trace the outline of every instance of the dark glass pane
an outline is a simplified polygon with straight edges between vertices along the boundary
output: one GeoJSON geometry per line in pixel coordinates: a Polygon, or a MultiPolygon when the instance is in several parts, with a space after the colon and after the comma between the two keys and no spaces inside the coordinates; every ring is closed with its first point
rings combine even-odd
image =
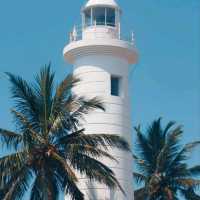
{"type": "Polygon", "coordinates": [[[91,24],[91,9],[87,9],[85,12],[85,26],[90,26],[91,24]]]}
{"type": "Polygon", "coordinates": [[[107,10],[107,15],[106,24],[109,26],[115,26],[115,9],[111,8],[106,8],[107,10]]]}
{"type": "Polygon", "coordinates": [[[117,77],[111,77],[111,95],[115,96],[119,96],[119,78],[117,77]]]}
{"type": "Polygon", "coordinates": [[[105,25],[105,8],[101,7],[97,8],[93,8],[93,24],[96,25],[105,25]]]}

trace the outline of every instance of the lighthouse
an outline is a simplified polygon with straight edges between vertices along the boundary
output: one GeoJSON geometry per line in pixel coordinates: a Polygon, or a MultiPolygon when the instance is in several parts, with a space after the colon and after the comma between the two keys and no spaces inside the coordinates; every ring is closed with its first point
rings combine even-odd
{"type": "MultiPolygon", "coordinates": [[[[81,10],[82,22],[81,29],[75,26],[71,32],[69,38],[69,42],[65,47],[63,51],[64,57],[67,62],[73,64],[73,74],[81,80],[74,88],[72,92],[80,96],[84,96],[87,98],[97,97],[101,98],[104,103],[106,110],[105,112],[97,110],[87,116],[83,125],[86,130],[85,134],[116,134],[123,137],[132,145],[132,139],[131,135],[132,131],[130,115],[130,103],[128,89],[128,79],[131,65],[136,63],[138,55],[135,47],[133,35],[130,33],[129,39],[124,39],[121,33],[121,25],[120,21],[122,13],[121,9],[115,0],[89,0],[81,10]]],[[[125,196],[120,190],[113,191],[106,186],[89,180],[85,177],[80,175],[79,183],[79,187],[84,194],[86,200],[133,200],[132,156],[131,153],[124,152],[113,148],[109,153],[116,158],[117,162],[102,158],[102,162],[112,169],[126,194],[125,196]]],[[[66,200],[70,199],[68,196],[66,200]]]]}

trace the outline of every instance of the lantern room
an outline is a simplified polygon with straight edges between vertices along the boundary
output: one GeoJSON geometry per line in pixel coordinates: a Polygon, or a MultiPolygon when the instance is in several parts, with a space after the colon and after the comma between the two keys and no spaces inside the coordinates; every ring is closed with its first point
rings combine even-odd
{"type": "Polygon", "coordinates": [[[86,4],[82,10],[82,19],[83,35],[85,30],[86,35],[91,32],[90,31],[96,32],[96,34],[102,36],[102,33],[109,32],[107,35],[115,38],[120,36],[120,19],[121,11],[119,7],[115,1],[113,0],[89,0],[86,4]]]}

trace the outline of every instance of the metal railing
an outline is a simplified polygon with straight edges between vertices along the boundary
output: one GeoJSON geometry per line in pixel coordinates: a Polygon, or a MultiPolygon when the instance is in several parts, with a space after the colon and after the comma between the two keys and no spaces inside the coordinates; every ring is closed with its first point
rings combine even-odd
{"type": "Polygon", "coordinates": [[[130,33],[126,35],[121,34],[121,32],[120,28],[117,27],[112,24],[113,25],[107,24],[96,24],[98,25],[88,26],[83,26],[85,27],[78,26],[74,26],[73,30],[69,33],[69,43],[77,41],[85,39],[84,38],[84,34],[91,34],[91,38],[96,39],[104,39],[105,37],[104,33],[106,32],[101,31],[101,29],[98,30],[99,27],[105,27],[105,26],[109,28],[108,31],[110,31],[111,40],[112,39],[117,39],[129,42],[133,45],[135,44],[135,40],[134,33],[133,31],[130,31],[130,33]],[[89,28],[94,29],[94,32],[88,33],[90,32],[83,32],[88,30],[86,30],[86,29],[90,30],[88,29],[91,29],[89,28]]]}

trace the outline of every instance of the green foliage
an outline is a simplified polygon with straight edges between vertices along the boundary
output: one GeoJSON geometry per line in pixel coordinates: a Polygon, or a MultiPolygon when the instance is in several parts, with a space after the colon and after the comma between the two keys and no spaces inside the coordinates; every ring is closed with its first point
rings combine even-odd
{"type": "Polygon", "coordinates": [[[195,166],[190,168],[187,163],[190,154],[195,147],[200,144],[200,142],[195,142],[184,145],[179,144],[183,133],[181,125],[176,127],[174,122],[169,122],[165,128],[163,129],[161,125],[161,118],[153,122],[147,130],[145,134],[141,131],[140,126],[135,128],[137,135],[136,151],[136,155],[133,155],[137,168],[138,172],[133,173],[136,183],[142,184],[142,188],[135,191],[135,200],[171,200],[178,199],[179,192],[187,200],[196,200],[200,199],[200,196],[194,193],[200,185],[200,179],[196,178],[200,175],[200,166],[195,166]]]}
{"type": "Polygon", "coordinates": [[[102,157],[106,157],[110,159],[115,160],[112,156],[107,153],[108,147],[113,148],[118,148],[122,150],[129,151],[129,146],[127,142],[117,135],[95,134],[86,135],[84,129],[80,129],[80,121],[88,113],[96,109],[105,110],[102,102],[97,98],[87,99],[73,95],[71,91],[74,86],[79,83],[79,79],[71,75],[68,76],[56,87],[54,83],[54,73],[51,72],[50,66],[45,66],[36,77],[34,83],[29,83],[20,77],[7,73],[12,86],[11,89],[12,98],[15,102],[15,106],[11,109],[16,125],[16,132],[0,129],[0,139],[2,144],[14,151],[12,154],[0,158],[0,199],[7,200],[21,200],[25,193],[30,189],[31,193],[30,200],[54,200],[58,199],[60,191],[64,191],[70,195],[73,200],[83,200],[84,196],[77,186],[78,180],[76,172],[86,176],[92,181],[96,181],[104,184],[112,188],[118,187],[123,191],[112,170],[98,160],[102,157]]]}

